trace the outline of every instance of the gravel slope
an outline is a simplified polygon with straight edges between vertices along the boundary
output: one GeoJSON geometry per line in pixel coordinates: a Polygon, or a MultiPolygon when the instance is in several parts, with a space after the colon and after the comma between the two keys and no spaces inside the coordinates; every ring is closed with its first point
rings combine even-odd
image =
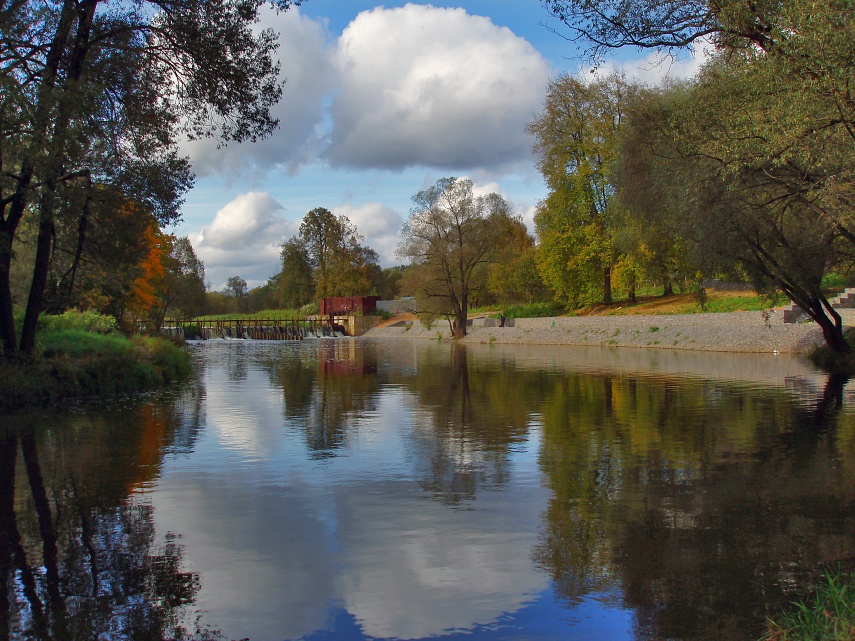
{"type": "MultiPolygon", "coordinates": [[[[745,312],[667,315],[627,315],[517,319],[514,327],[483,327],[483,319],[475,319],[464,343],[498,343],[544,345],[594,345],[616,347],[636,347],[660,349],[681,349],[722,352],[807,354],[814,346],[824,343],[821,332],[815,323],[784,324],[781,311],[773,311],[766,319],[763,312],[745,312]]],[[[447,322],[437,322],[429,329],[417,321],[410,328],[399,325],[371,329],[365,336],[373,338],[393,337],[398,338],[451,339],[447,322]]],[[[839,310],[846,326],[855,325],[855,310],[839,310]]]]}

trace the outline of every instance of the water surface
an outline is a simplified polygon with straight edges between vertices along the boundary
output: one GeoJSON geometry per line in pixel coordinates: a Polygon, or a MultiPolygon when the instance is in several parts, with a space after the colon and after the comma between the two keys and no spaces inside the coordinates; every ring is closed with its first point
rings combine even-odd
{"type": "Polygon", "coordinates": [[[710,354],[665,350],[456,345],[418,341],[328,340],[294,342],[210,341],[193,345],[199,376],[189,385],[149,397],[28,412],[6,421],[0,484],[5,591],[0,594],[0,638],[160,638],[185,632],[258,640],[397,639],[754,639],[763,631],[764,619],[807,589],[826,567],[855,567],[855,425],[851,390],[840,380],[829,380],[798,359],[782,356],[710,354]]]}

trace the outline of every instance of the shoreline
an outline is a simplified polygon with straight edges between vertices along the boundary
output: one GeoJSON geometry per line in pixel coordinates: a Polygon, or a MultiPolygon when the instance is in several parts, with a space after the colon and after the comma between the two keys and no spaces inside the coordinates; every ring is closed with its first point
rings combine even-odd
{"type": "MultiPolygon", "coordinates": [[[[820,328],[812,321],[785,325],[781,310],[773,310],[767,315],[759,311],[665,315],[576,316],[515,319],[513,327],[486,327],[483,318],[473,318],[466,337],[459,341],[465,344],[510,344],[627,347],[655,349],[671,349],[718,352],[785,354],[807,354],[824,342],[820,328]]],[[[363,335],[367,338],[404,338],[430,340],[453,340],[448,324],[443,318],[429,328],[418,321],[401,321],[369,330],[363,335]]],[[[838,310],[846,327],[855,325],[855,309],[838,310]]]]}

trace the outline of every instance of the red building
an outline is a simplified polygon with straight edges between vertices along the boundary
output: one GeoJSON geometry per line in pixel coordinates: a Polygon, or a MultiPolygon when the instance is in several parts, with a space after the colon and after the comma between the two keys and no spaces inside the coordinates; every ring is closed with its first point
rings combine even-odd
{"type": "Polygon", "coordinates": [[[368,315],[376,309],[376,304],[380,297],[378,296],[356,296],[354,297],[334,297],[324,298],[320,300],[320,315],[325,316],[331,315],[338,316],[342,316],[356,314],[368,315]]]}

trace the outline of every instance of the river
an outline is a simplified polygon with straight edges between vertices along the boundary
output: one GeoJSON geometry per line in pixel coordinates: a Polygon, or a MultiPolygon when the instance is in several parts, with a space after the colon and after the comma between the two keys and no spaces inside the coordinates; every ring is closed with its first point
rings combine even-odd
{"type": "Polygon", "coordinates": [[[176,637],[308,641],[387,639],[497,640],[756,640],[768,616],[807,591],[826,568],[855,570],[855,389],[794,357],[659,350],[451,344],[416,340],[319,339],[296,342],[210,341],[191,344],[198,374],[186,385],[141,397],[78,403],[4,417],[0,461],[0,573],[7,579],[0,595],[0,639],[156,639],[176,637]]]}

